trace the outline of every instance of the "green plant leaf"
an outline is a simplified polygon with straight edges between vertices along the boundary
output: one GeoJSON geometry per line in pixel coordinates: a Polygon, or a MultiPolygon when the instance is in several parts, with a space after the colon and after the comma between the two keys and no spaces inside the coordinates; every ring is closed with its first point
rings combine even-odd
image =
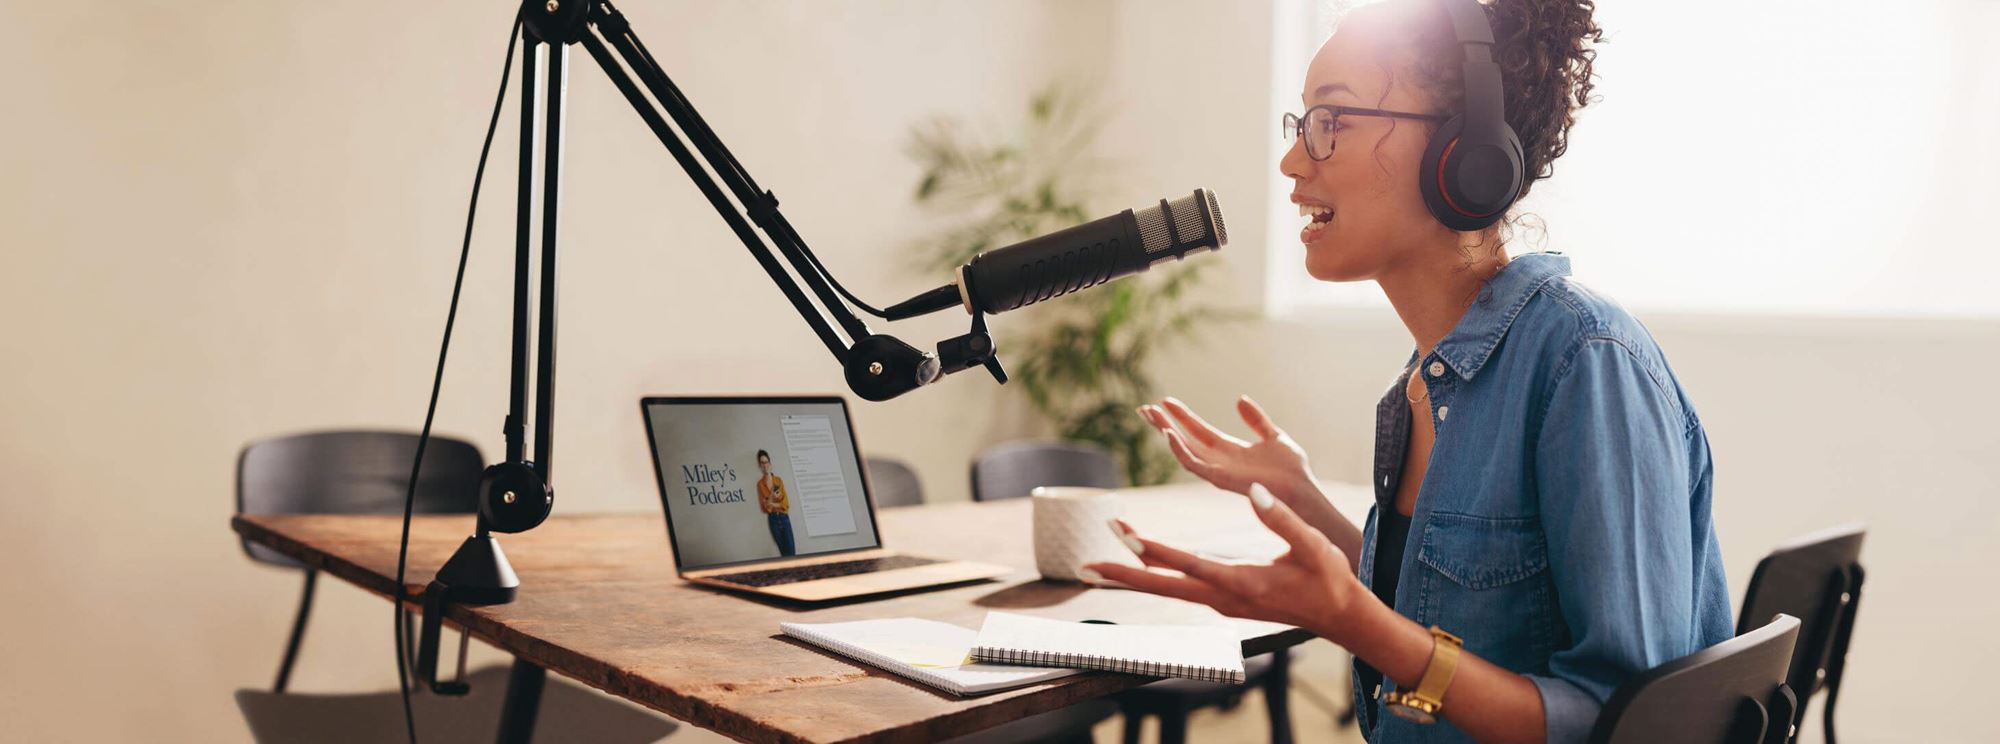
{"type": "MultiPolygon", "coordinates": [[[[1177,471],[1177,464],[1132,408],[1156,397],[1148,367],[1156,351],[1193,338],[1202,326],[1225,318],[1209,308],[1186,306],[1185,297],[1201,276],[1201,265],[1177,265],[1050,301],[1024,312],[1001,339],[1001,355],[1033,409],[1066,438],[1094,442],[1115,452],[1132,484],[1162,483],[1177,471]]],[[[906,152],[921,169],[914,200],[927,211],[949,219],[950,225],[912,248],[917,263],[932,271],[952,269],[987,251],[1084,222],[1092,217],[1083,175],[1106,170],[1091,155],[1104,120],[1080,90],[1050,84],[1029,98],[1026,119],[1015,137],[984,142],[955,120],[933,119],[912,128],[906,152]]]]}

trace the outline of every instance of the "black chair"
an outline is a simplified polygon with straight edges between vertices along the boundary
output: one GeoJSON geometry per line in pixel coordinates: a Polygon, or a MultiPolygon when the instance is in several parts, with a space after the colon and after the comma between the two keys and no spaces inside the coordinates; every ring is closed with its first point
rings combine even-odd
{"type": "MultiPolygon", "coordinates": [[[[238,456],[236,504],[238,513],[401,513],[416,451],[417,435],[374,431],[335,431],[273,438],[250,443],[238,456]]],[[[314,598],[317,571],[289,557],[245,540],[242,547],[254,561],[304,570],[304,591],[272,692],[241,690],[237,702],[258,741],[364,741],[397,739],[404,735],[400,691],[357,694],[290,694],[286,690],[314,598]]],[[[566,680],[549,679],[537,715],[537,741],[655,742],[676,730],[678,725],[651,713],[592,693],[566,680]]],[[[474,692],[462,698],[418,694],[412,698],[428,741],[492,741],[509,670],[493,667],[470,672],[474,692]]],[[[482,455],[470,442],[434,435],[426,446],[413,504],[417,513],[473,514],[477,507],[477,488],[484,466],[482,455]]],[[[411,617],[404,613],[406,633],[411,617]]]]}
{"type": "Polygon", "coordinates": [[[945,740],[943,744],[1093,744],[1092,730],[1095,724],[1119,713],[1119,706],[1107,700],[1098,699],[1084,701],[1052,711],[1009,722],[989,729],[945,740]]]}
{"type": "MultiPolygon", "coordinates": [[[[236,508],[238,513],[401,513],[418,437],[410,434],[367,431],[335,431],[281,437],[252,442],[240,452],[237,469],[236,508]]],[[[434,435],[428,444],[415,495],[414,510],[419,513],[475,513],[477,506],[477,486],[485,464],[477,448],[467,442],[434,435]]],[[[315,595],[317,571],[283,554],[244,539],[242,544],[249,557],[261,563],[304,570],[304,590],[272,691],[285,693],[315,595]]]]}
{"type": "Polygon", "coordinates": [[[1776,549],[1759,563],[1751,578],[1739,618],[1739,634],[1759,619],[1782,613],[1802,619],[1799,637],[1786,682],[1800,699],[1791,724],[1802,727],[1809,702],[1821,689],[1826,692],[1822,710],[1825,743],[1836,744],[1834,712],[1848,647],[1858,609],[1864,571],[1858,560],[1866,530],[1860,525],[1848,525],[1801,537],[1776,549]]]}
{"type": "Polygon", "coordinates": [[[1293,740],[1289,707],[1289,667],[1293,653],[1291,649],[1245,659],[1246,682],[1240,685],[1180,679],[1163,680],[1116,695],[1125,716],[1122,741],[1126,744],[1138,744],[1142,722],[1148,715],[1160,718],[1160,744],[1179,744],[1186,741],[1187,721],[1192,712],[1210,706],[1233,710],[1251,688],[1262,688],[1273,744],[1290,744],[1293,740]]]}
{"type": "Polygon", "coordinates": [[[1794,732],[1790,723],[1799,702],[1785,682],[1801,624],[1796,617],[1780,614],[1758,629],[1649,670],[1619,687],[1603,707],[1588,739],[1595,744],[1788,744],[1794,732]]]}
{"type": "MultiPolygon", "coordinates": [[[[280,693],[239,689],[235,698],[255,741],[274,744],[345,744],[349,742],[399,742],[407,736],[398,690],[356,694],[280,693]]],[[[678,729],[678,725],[639,707],[603,697],[574,684],[556,683],[552,678],[544,691],[532,741],[541,744],[572,742],[598,744],[643,744],[662,740],[678,729]]],[[[503,666],[492,666],[468,673],[471,689],[465,696],[413,695],[411,699],[421,742],[483,744],[496,741],[510,670],[503,666]]]]}
{"type": "Polygon", "coordinates": [[[866,457],[865,463],[876,508],[889,508],[922,504],[924,500],[921,483],[913,469],[902,461],[890,458],[866,457]]]}
{"type": "Polygon", "coordinates": [[[1117,488],[1125,485],[1123,474],[1114,456],[1099,446],[1075,443],[1016,442],[999,445],[982,452],[971,465],[972,500],[981,502],[1026,497],[1037,486],[1075,486],[1117,488]]]}
{"type": "MultiPolygon", "coordinates": [[[[1293,740],[1289,712],[1289,667],[1292,651],[1279,652],[1245,659],[1246,681],[1240,685],[1180,679],[1163,680],[1114,696],[1124,714],[1123,742],[1137,743],[1144,720],[1149,716],[1159,718],[1161,744],[1180,744],[1186,740],[1187,721],[1192,712],[1207,707],[1234,709],[1251,688],[1263,689],[1274,744],[1288,744],[1293,740]]],[[[1034,487],[1046,486],[1078,486],[1116,488],[1124,485],[1122,470],[1110,452],[1095,446],[1071,443],[1008,443],[983,452],[971,466],[974,501],[1027,497],[1034,487]]]]}

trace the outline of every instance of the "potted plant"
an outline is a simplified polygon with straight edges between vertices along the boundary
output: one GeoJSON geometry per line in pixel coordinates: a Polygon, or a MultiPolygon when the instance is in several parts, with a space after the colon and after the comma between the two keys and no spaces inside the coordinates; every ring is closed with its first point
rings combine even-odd
{"type": "MultiPolygon", "coordinates": [[[[1132,485],[1164,483],[1176,470],[1175,462],[1134,408],[1158,397],[1147,365],[1164,348],[1193,339],[1204,325],[1227,316],[1227,311],[1191,303],[1188,291],[1200,281],[1203,264],[1177,264],[1048,301],[1001,343],[1012,378],[1019,383],[1035,411],[1049,422],[1061,438],[1101,445],[1117,455],[1132,485]]],[[[947,228],[915,248],[918,268],[930,273],[955,269],[978,254],[1084,222],[1096,213],[1085,207],[1089,185],[1077,174],[1100,173],[1105,165],[1089,155],[1099,124],[1079,91],[1054,85],[1030,97],[1026,122],[1015,138],[989,142],[969,134],[955,119],[936,119],[914,129],[908,151],[923,170],[914,197],[924,209],[953,218],[947,228]]]]}

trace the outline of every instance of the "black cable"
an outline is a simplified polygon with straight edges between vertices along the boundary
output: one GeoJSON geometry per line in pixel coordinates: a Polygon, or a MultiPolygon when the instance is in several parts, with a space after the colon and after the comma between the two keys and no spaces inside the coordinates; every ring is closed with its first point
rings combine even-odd
{"type": "Polygon", "coordinates": [[[521,35],[522,24],[518,13],[510,32],[499,95],[496,99],[476,167],[467,219],[441,346],[425,418],[417,444],[415,460],[406,493],[395,583],[394,619],[396,644],[396,664],[407,731],[411,744],[416,744],[417,736],[410,696],[410,671],[407,665],[409,643],[403,607],[408,598],[405,581],[409,538],[415,495],[424,452],[432,428],[468,258],[479,192],[484,170],[507,90],[516,44],[521,35]]]}
{"type": "Polygon", "coordinates": [[[861,310],[877,317],[888,319],[888,314],[864,302],[847,290],[821,263],[815,254],[802,241],[797,241],[798,247],[808,262],[839,294],[861,310]]]}

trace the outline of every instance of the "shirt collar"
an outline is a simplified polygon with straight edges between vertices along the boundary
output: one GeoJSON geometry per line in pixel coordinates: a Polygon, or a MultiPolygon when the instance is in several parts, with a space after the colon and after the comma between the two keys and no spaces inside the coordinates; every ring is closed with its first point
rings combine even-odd
{"type": "Polygon", "coordinates": [[[1486,363],[1526,304],[1543,285],[1553,279],[1570,275],[1570,258],[1556,253],[1532,253],[1514,258],[1482,287],[1475,301],[1467,310],[1450,333],[1435,347],[1434,354],[1448,364],[1462,379],[1470,381],[1486,363]]]}

